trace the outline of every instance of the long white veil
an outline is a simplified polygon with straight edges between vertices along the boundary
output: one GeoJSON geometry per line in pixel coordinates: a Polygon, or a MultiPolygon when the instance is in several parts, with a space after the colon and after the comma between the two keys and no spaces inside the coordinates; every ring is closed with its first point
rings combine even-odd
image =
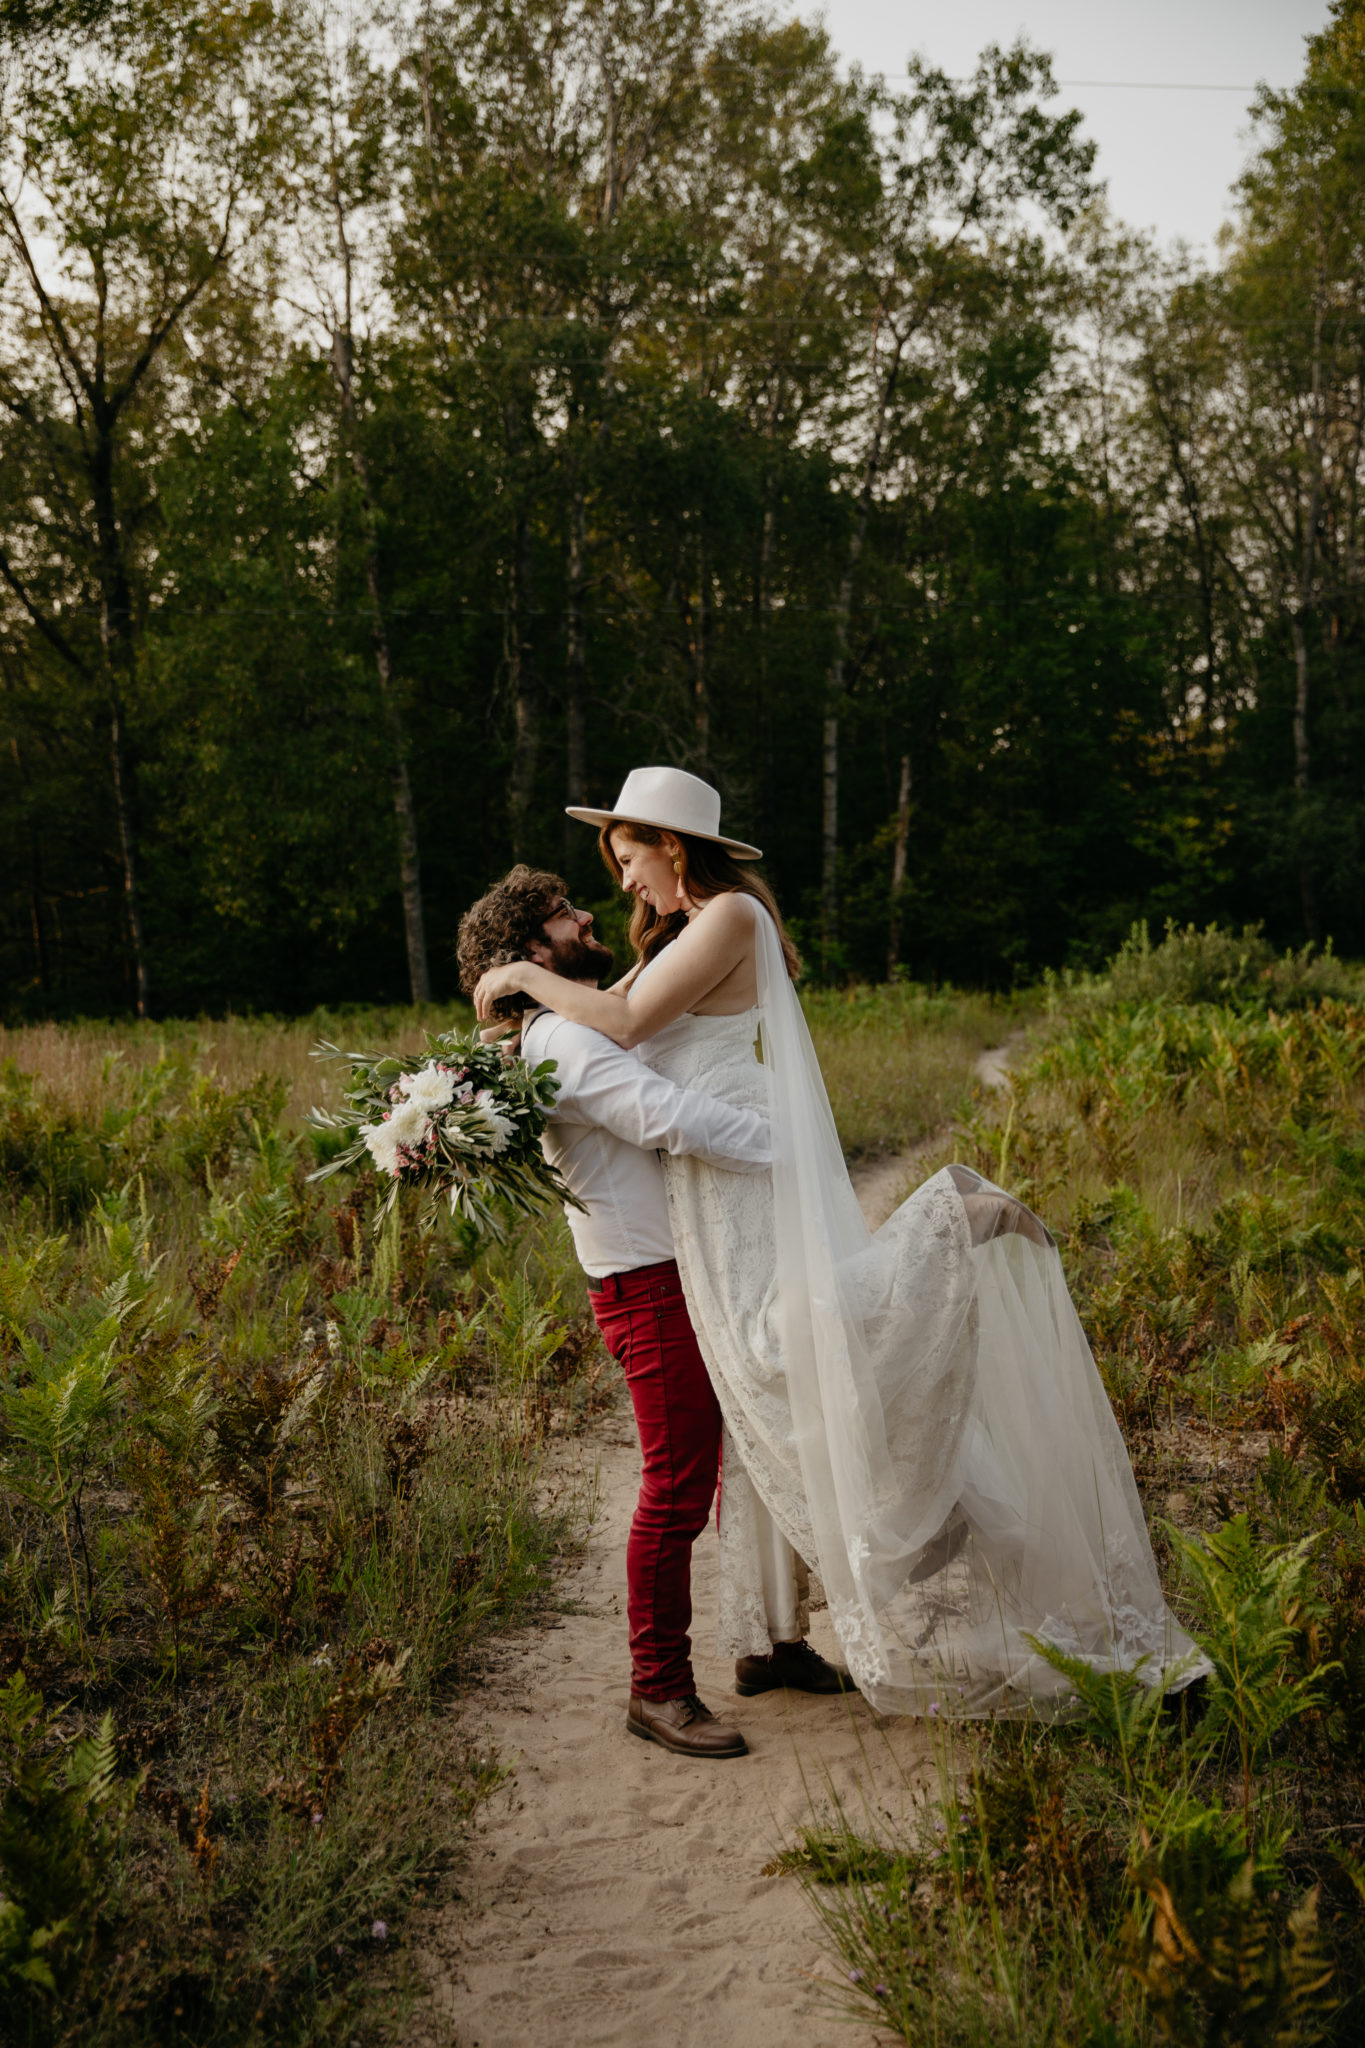
{"type": "Polygon", "coordinates": [[[1207,1666],[1166,1606],[1130,1464],[1052,1244],[1028,1213],[968,1169],[951,1168],[929,1179],[874,1235],[868,1230],[845,1167],[821,1074],[771,917],[755,902],[759,1014],[773,1128],[778,1331],[804,1502],[767,1498],[767,1505],[819,1574],[851,1675],[881,1711],[977,1715],[1062,1706],[1071,1688],[1027,1641],[1036,1636],[1098,1667],[1137,1671],[1150,1685],[1185,1683],[1207,1666]]]}

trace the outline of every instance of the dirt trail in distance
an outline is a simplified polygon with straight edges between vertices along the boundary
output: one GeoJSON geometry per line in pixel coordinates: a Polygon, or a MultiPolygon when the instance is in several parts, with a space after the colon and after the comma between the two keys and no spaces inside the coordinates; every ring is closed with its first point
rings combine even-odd
{"type": "MultiPolygon", "coordinates": [[[[942,1133],[936,1131],[900,1153],[872,1157],[851,1168],[851,1177],[869,1225],[875,1230],[888,1218],[923,1177],[923,1162],[939,1145],[942,1133]]],[[[1010,1062],[1024,1042],[1024,1032],[1015,1032],[998,1046],[981,1051],[974,1064],[975,1078],[985,1089],[1002,1090],[1009,1085],[1010,1062]]]]}

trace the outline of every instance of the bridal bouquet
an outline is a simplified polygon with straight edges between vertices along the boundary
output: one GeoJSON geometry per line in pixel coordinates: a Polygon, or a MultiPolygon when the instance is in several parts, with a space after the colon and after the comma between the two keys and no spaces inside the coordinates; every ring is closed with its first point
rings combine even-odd
{"type": "Polygon", "coordinates": [[[349,1109],[337,1115],[315,1108],[304,1119],[316,1130],[353,1133],[353,1142],[309,1177],[313,1181],[362,1162],[371,1163],[388,1183],[376,1220],[376,1229],[388,1218],[405,1186],[422,1190],[421,1228],[430,1229],[442,1207],[497,1235],[506,1212],[527,1214],[573,1197],[540,1150],[539,1139],[558,1088],[552,1060],[532,1068],[473,1035],[428,1034],[425,1053],[406,1056],[344,1052],[324,1041],[314,1048],[313,1058],[346,1061],[351,1084],[342,1091],[349,1109]]]}

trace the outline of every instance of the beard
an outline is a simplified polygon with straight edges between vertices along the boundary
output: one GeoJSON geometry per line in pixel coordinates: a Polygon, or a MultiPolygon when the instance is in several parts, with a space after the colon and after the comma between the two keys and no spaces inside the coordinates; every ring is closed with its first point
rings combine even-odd
{"type": "Polygon", "coordinates": [[[569,980],[597,981],[603,978],[612,966],[612,955],[610,949],[595,938],[578,937],[555,944],[552,948],[552,971],[569,980]]]}

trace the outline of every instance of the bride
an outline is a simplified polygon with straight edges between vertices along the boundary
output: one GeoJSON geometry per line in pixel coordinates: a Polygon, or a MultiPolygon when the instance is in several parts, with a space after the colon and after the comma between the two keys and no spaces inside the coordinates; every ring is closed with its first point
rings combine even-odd
{"type": "Polygon", "coordinates": [[[493,968],[475,990],[478,1014],[514,991],[613,1038],[679,1084],[766,1109],[774,1133],[772,1178],[733,1175],[686,1157],[663,1159],[677,1259],[690,1314],[725,1420],[720,1536],[721,1654],[766,1655],[775,1548],[817,1572],[853,1679],[878,1710],[968,1716],[1063,1708],[1072,1688],[1036,1646],[1046,1644],[1099,1670],[1135,1671],[1150,1686],[1182,1686],[1206,1667],[1165,1603],[1128,1457],[1072,1303],[1052,1237],[1028,1210],[966,1166],[949,1166],[929,1179],[872,1235],[847,1175],[822,1079],[792,982],[800,966],[769,888],[750,868],[759,851],[721,835],[718,792],[674,768],[633,770],[612,812],[572,808],[569,815],[598,825],[606,865],[635,902],[630,931],[638,963],[614,990],[596,990],[526,962],[493,968]]]}

